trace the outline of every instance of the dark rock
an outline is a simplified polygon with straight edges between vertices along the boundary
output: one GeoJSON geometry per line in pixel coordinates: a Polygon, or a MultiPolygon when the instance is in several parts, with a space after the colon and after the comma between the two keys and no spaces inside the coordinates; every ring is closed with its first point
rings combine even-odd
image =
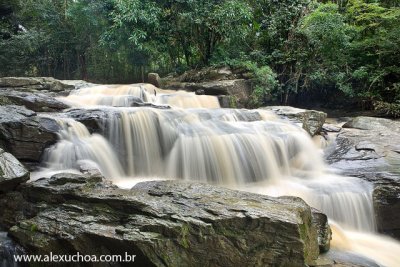
{"type": "Polygon", "coordinates": [[[55,143],[58,138],[57,134],[60,129],[58,124],[54,119],[37,116],[36,113],[21,106],[0,106],[0,145],[8,152],[14,155],[17,159],[36,162],[39,162],[44,149],[55,143]]]}
{"type": "Polygon", "coordinates": [[[65,116],[66,116],[84,124],[88,129],[91,133],[98,132],[96,133],[102,132],[104,131],[103,126],[103,122],[104,118],[107,118],[108,116],[109,111],[108,111],[101,109],[92,109],[88,110],[84,109],[72,109],[65,112],[65,116]]]}
{"type": "Polygon", "coordinates": [[[11,154],[6,152],[0,148],[0,192],[6,192],[14,189],[18,185],[28,180],[29,180],[29,173],[23,165],[11,154]]]}
{"type": "Polygon", "coordinates": [[[160,76],[156,73],[149,73],[148,76],[148,80],[147,82],[159,88],[160,88],[161,81],[160,80],[160,76]]]}
{"type": "Polygon", "coordinates": [[[195,95],[205,95],[205,91],[203,89],[199,89],[198,90],[197,89],[195,93],[197,94],[195,95]]]}
{"type": "Polygon", "coordinates": [[[342,131],[338,134],[334,143],[326,157],[331,166],[342,171],[342,173],[348,176],[354,176],[370,182],[374,185],[374,204],[378,229],[381,232],[390,235],[395,238],[400,239],[400,171],[400,154],[396,151],[400,142],[400,122],[381,118],[363,117],[358,117],[351,120],[344,125],[342,131]]]}
{"type": "Polygon", "coordinates": [[[12,267],[25,266],[25,264],[23,265],[15,262],[14,255],[21,255],[25,254],[25,252],[23,248],[15,243],[14,241],[9,238],[6,232],[3,232],[0,228],[0,267],[12,267]]]}
{"type": "Polygon", "coordinates": [[[400,212],[400,180],[390,180],[388,181],[382,180],[376,184],[373,197],[374,197],[374,206],[376,214],[376,218],[379,231],[383,233],[391,236],[395,238],[400,239],[400,212]]]}
{"type": "Polygon", "coordinates": [[[317,258],[319,253],[316,226],[312,221],[312,213],[310,207],[301,199],[293,197],[276,198],[225,189],[203,184],[173,182],[175,181],[140,183],[131,190],[122,190],[105,181],[101,177],[69,175],[60,174],[49,179],[42,179],[19,187],[19,191],[0,196],[0,208],[5,214],[0,220],[3,225],[10,229],[12,236],[32,253],[73,254],[77,252],[84,254],[124,254],[136,255],[135,264],[143,266],[304,266],[317,258]],[[10,205],[9,201],[17,192],[24,205],[17,207],[10,205]]]}
{"type": "Polygon", "coordinates": [[[323,253],[329,251],[330,247],[330,242],[332,238],[332,233],[329,225],[327,216],[318,210],[312,208],[312,220],[313,224],[317,226],[318,236],[318,241],[320,252],[323,253]]]}
{"type": "Polygon", "coordinates": [[[0,105],[20,105],[24,106],[29,109],[36,112],[50,112],[59,111],[64,109],[69,108],[69,106],[59,101],[54,98],[44,94],[38,93],[21,92],[8,90],[0,90],[0,105]]]}
{"type": "Polygon", "coordinates": [[[287,106],[270,106],[268,107],[264,107],[261,109],[272,111],[284,119],[287,119],[299,125],[305,130],[312,136],[314,136],[320,133],[325,122],[327,114],[323,112],[312,110],[301,109],[287,106]]]}

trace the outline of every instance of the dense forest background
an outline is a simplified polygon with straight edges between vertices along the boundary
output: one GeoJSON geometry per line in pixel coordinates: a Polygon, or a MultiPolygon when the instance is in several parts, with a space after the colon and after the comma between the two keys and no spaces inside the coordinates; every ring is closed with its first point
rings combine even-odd
{"type": "Polygon", "coordinates": [[[339,0],[335,1],[291,0],[0,0],[0,76],[51,76],[61,79],[84,79],[90,81],[108,83],[123,83],[143,81],[148,72],[157,72],[164,75],[207,66],[227,66],[247,69],[252,75],[256,85],[254,90],[260,105],[269,97],[286,104],[311,95],[321,97],[340,95],[355,99],[367,108],[377,108],[391,115],[400,115],[400,0],[339,0]]]}

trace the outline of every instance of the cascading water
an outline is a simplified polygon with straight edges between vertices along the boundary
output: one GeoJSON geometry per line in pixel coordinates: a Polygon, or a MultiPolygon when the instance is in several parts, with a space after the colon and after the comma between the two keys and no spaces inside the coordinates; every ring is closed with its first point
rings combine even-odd
{"type": "Polygon", "coordinates": [[[218,109],[219,105],[216,97],[208,96],[198,96],[193,93],[162,90],[149,85],[141,84],[128,86],[99,86],[77,90],[67,97],[60,99],[76,107],[84,107],[89,113],[91,108],[101,106],[107,115],[102,121],[104,132],[91,135],[84,125],[71,119],[57,118],[62,128],[59,142],[47,151],[43,166],[45,170],[35,176],[43,176],[45,171],[51,173],[68,170],[79,171],[79,167],[82,162],[90,162],[106,176],[122,187],[130,187],[135,183],[144,179],[152,180],[156,178],[192,180],[224,185],[233,188],[275,196],[292,195],[301,197],[311,205],[323,211],[343,228],[333,226],[336,236],[345,236],[346,241],[338,242],[333,241],[333,245],[369,257],[387,266],[400,266],[400,261],[396,258],[400,251],[400,245],[393,240],[379,237],[371,234],[376,230],[372,200],[372,186],[355,178],[337,176],[328,172],[323,163],[321,153],[315,146],[311,138],[300,128],[278,118],[272,114],[262,110],[248,110],[218,109]],[[170,109],[162,109],[143,107],[131,107],[133,102],[141,101],[160,105],[170,105],[170,109]],[[392,250],[381,254],[377,251],[370,253],[372,240],[386,247],[392,246],[392,250]]]}

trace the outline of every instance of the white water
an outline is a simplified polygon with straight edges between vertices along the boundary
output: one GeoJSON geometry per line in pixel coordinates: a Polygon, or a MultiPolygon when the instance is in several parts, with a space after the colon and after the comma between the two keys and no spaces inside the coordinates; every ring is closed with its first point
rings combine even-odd
{"type": "Polygon", "coordinates": [[[161,105],[169,105],[174,107],[189,108],[219,108],[219,103],[217,98],[204,95],[194,95],[196,94],[183,91],[174,91],[161,89],[149,84],[136,84],[132,85],[102,85],[79,89],[72,92],[69,96],[58,98],[61,100],[75,107],[83,107],[101,105],[99,106],[130,107],[135,102],[141,101],[161,105]]]}
{"type": "Polygon", "coordinates": [[[322,156],[310,137],[301,129],[262,110],[241,110],[219,109],[217,97],[197,96],[192,93],[169,91],[158,89],[149,85],[140,84],[128,86],[99,86],[78,90],[62,100],[77,107],[91,108],[103,105],[107,115],[103,120],[104,133],[91,135],[84,125],[71,119],[58,119],[63,130],[60,134],[60,142],[47,151],[43,171],[35,176],[40,176],[66,170],[80,171],[80,164],[90,162],[95,166],[107,177],[114,180],[117,185],[128,188],[140,181],[159,179],[179,179],[201,181],[273,196],[292,195],[301,197],[311,205],[321,210],[338,223],[344,230],[335,227],[333,243],[335,247],[357,253],[370,258],[386,266],[400,266],[400,260],[395,257],[400,254],[400,246],[396,241],[373,234],[376,230],[372,200],[372,189],[370,185],[354,178],[339,176],[329,173],[322,160],[322,156]],[[132,99],[157,104],[170,105],[172,109],[132,108],[132,99]],[[336,237],[343,237],[347,242],[342,242],[336,237]],[[375,243],[380,245],[385,251],[375,247],[375,243]]]}

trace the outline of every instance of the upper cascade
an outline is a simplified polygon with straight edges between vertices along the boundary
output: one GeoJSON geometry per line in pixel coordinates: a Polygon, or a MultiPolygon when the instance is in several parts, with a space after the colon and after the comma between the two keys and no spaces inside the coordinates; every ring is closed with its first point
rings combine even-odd
{"type": "Polygon", "coordinates": [[[151,103],[157,105],[166,105],[179,108],[212,108],[210,109],[221,108],[217,97],[205,95],[197,95],[192,92],[168,90],[160,89],[150,84],[143,84],[121,85],[101,85],[84,88],[72,91],[70,95],[66,97],[61,97],[58,99],[74,107],[84,107],[102,106],[125,107],[131,107],[143,103],[151,103]]]}

